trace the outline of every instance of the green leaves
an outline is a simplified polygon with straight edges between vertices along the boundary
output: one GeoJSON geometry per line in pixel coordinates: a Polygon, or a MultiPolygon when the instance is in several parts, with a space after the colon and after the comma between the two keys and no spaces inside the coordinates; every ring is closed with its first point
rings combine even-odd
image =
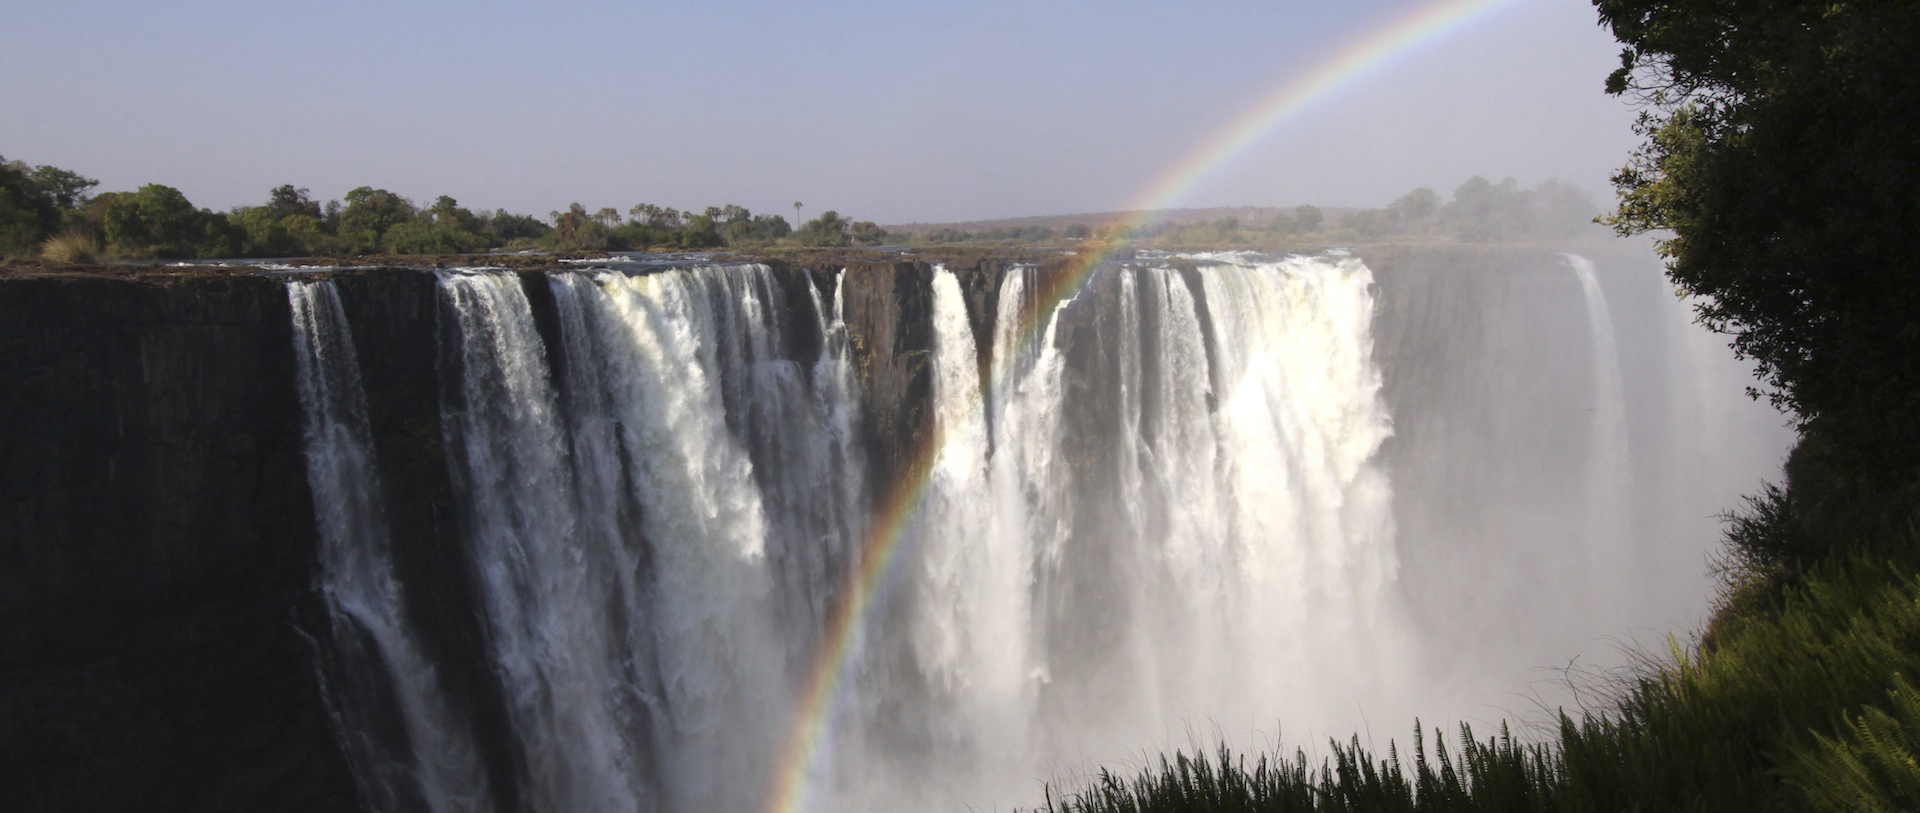
{"type": "Polygon", "coordinates": [[[1844,719],[1836,736],[1815,733],[1815,744],[1796,751],[1784,771],[1789,780],[1803,789],[1819,810],[1840,812],[1861,811],[1892,813],[1920,809],[1920,693],[1901,675],[1895,673],[1887,704],[1891,710],[1866,705],[1859,714],[1844,719]]]}

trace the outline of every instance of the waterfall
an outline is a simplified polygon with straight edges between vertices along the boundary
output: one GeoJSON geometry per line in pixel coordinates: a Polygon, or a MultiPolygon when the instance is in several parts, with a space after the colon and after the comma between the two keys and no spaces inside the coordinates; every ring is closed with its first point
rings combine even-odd
{"type": "Polygon", "coordinates": [[[1596,568],[1611,568],[1616,557],[1599,548],[1612,542],[1629,538],[1633,511],[1627,405],[1614,323],[1592,262],[1578,254],[1563,255],[1580,281],[1591,336],[1590,343],[1593,386],[1592,431],[1588,452],[1589,482],[1593,485],[1589,531],[1593,538],[1588,547],[1589,563],[1596,568]]]}
{"type": "Polygon", "coordinates": [[[333,675],[321,677],[330,690],[328,704],[368,806],[377,811],[491,811],[494,806],[469,727],[454,709],[414,636],[389,551],[379,474],[373,458],[368,412],[351,335],[335,286],[329,281],[294,281],[287,287],[292,316],[297,383],[303,408],[307,469],[320,543],[320,589],[328,607],[334,653],[333,675]],[[380,719],[383,712],[398,719],[380,719]]]}
{"type": "MultiPolygon", "coordinates": [[[[339,641],[368,691],[342,679],[337,723],[375,808],[489,809],[483,789],[506,781],[526,810],[680,812],[763,808],[773,773],[804,769],[812,808],[860,810],[1031,805],[1047,772],[1067,760],[1108,761],[1286,726],[1289,742],[1345,735],[1367,723],[1457,714],[1514,689],[1515,670],[1558,663],[1618,606],[1633,535],[1658,522],[1619,523],[1640,493],[1626,452],[1636,430],[1633,372],[1658,345],[1620,341],[1591,263],[1568,256],[1580,288],[1559,267],[1507,277],[1380,278],[1360,259],[1215,253],[1108,263],[1063,301],[1043,298],[1055,272],[1020,266],[986,279],[941,267],[891,292],[927,343],[892,361],[930,386],[924,404],[872,404],[863,386],[878,336],[863,270],[825,274],[749,264],[519,274],[477,270],[437,271],[442,436],[488,671],[497,685],[510,777],[487,777],[403,622],[402,587],[385,556],[363,406],[311,420],[309,448],[324,538],[354,539],[353,558],[326,564],[339,641]],[[833,674],[837,687],[801,766],[782,762],[794,715],[830,647],[827,626],[863,562],[879,496],[901,488],[917,497],[873,597],[833,674]],[[927,415],[917,449],[875,450],[862,418],[877,409],[927,415]],[[868,483],[873,452],[928,462],[925,482],[868,483]],[[1546,647],[1499,649],[1516,628],[1553,639],[1546,647]],[[1569,527],[1585,527],[1581,562],[1558,539],[1569,527]]],[[[310,409],[361,398],[331,287],[290,287],[306,342],[302,387],[310,409]]],[[[1703,516],[1715,507],[1668,499],[1663,517],[1703,516]]],[[[1613,310],[1645,320],[1630,297],[1613,310]]]]}
{"type": "Polygon", "coordinates": [[[496,669],[507,696],[507,712],[520,747],[524,802],[535,811],[627,811],[646,809],[639,767],[646,751],[639,722],[646,676],[628,673],[641,660],[625,657],[619,625],[650,623],[646,618],[617,619],[613,613],[622,570],[610,549],[586,544],[590,530],[577,514],[577,490],[543,345],[517,275],[447,271],[438,273],[449,368],[460,373],[449,385],[442,423],[451,474],[461,495],[464,535],[479,580],[496,669]]]}
{"type": "Polygon", "coordinates": [[[780,618],[819,618],[819,589],[852,544],[853,525],[835,500],[813,500],[811,491],[850,474],[836,466],[833,413],[812,399],[801,369],[789,359],[770,315],[774,293],[764,266],[671,271],[636,278],[610,273],[553,275],[550,279],[568,342],[567,365],[573,385],[575,443],[619,451],[582,479],[634,501],[637,519],[630,527],[646,565],[624,565],[622,573],[645,582],[632,601],[614,608],[613,622],[626,622],[657,665],[653,744],[664,760],[661,793],[676,810],[747,809],[758,786],[739,779],[767,771],[771,745],[740,736],[784,715],[787,673],[805,638],[783,639],[775,625],[780,618]]]}

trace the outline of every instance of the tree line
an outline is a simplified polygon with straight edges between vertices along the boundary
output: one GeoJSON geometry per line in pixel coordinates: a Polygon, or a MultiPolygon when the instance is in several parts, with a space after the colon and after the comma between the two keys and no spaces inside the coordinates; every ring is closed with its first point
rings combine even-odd
{"type": "Polygon", "coordinates": [[[1597,231],[1594,222],[1601,209],[1576,187],[1553,179],[1528,189],[1510,177],[1496,184],[1478,175],[1461,184],[1447,201],[1431,188],[1417,188],[1384,207],[1354,210],[1332,219],[1318,207],[1304,205],[1265,219],[1220,218],[1209,222],[1153,224],[1133,230],[1127,238],[1164,248],[1259,246],[1302,240],[1357,242],[1402,239],[1450,239],[1458,242],[1479,243],[1535,239],[1566,239],[1597,231]]]}
{"type": "Polygon", "coordinates": [[[1430,188],[1417,188],[1384,207],[1355,210],[1332,219],[1320,207],[1305,205],[1261,218],[1222,217],[1210,221],[1149,223],[1135,226],[1074,224],[1058,230],[1041,225],[1011,226],[974,230],[942,228],[911,235],[913,244],[995,243],[1028,245],[1088,239],[1117,240],[1158,248],[1219,248],[1275,246],[1297,241],[1357,242],[1402,239],[1444,239],[1475,243],[1536,239],[1566,239],[1599,232],[1595,220],[1602,210],[1585,193],[1568,183],[1551,179],[1529,189],[1510,178],[1495,183],[1477,175],[1455,189],[1449,201],[1430,188]]]}
{"type": "Polygon", "coordinates": [[[623,213],[611,207],[590,211],[578,202],[543,219],[500,209],[475,211],[442,194],[426,207],[388,190],[363,185],[323,205],[306,189],[287,184],[271,189],[264,203],[222,212],[196,207],[177,188],[151,183],[130,192],[90,193],[99,183],[74,171],[46,165],[32,166],[0,157],[0,257],[82,261],[98,259],[167,259],[459,254],[501,250],[602,251],[879,245],[888,234],[872,221],[854,221],[830,210],[795,229],[782,215],[757,215],[739,205],[713,206],[697,212],[641,202],[623,213]]]}

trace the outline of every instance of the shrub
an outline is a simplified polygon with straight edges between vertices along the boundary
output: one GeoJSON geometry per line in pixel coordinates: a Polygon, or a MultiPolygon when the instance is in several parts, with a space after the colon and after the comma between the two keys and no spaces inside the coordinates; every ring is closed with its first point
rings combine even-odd
{"type": "Polygon", "coordinates": [[[43,258],[52,262],[67,263],[92,263],[98,260],[102,250],[99,241],[93,236],[77,232],[67,232],[48,238],[41,246],[40,253],[43,258]]]}

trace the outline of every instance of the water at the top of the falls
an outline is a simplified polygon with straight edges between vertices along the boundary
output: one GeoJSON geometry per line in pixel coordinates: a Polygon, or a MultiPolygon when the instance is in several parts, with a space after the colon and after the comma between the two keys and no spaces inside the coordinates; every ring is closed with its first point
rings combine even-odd
{"type": "Polygon", "coordinates": [[[323,668],[322,683],[329,688],[327,703],[369,808],[385,813],[419,809],[439,813],[484,813],[494,806],[468,721],[457,712],[417,642],[393,567],[364,393],[347,321],[335,286],[329,281],[292,281],[287,288],[293,321],[297,384],[303,405],[307,469],[320,541],[320,586],[329,610],[333,656],[323,668]],[[381,708],[397,712],[404,739],[389,734],[392,721],[377,719],[381,708]]]}
{"type": "MultiPolygon", "coordinates": [[[[1447,278],[1380,277],[1359,258],[1165,254],[1103,267],[1062,301],[1045,300],[1047,270],[1023,266],[986,280],[938,267],[923,279],[928,352],[901,361],[930,384],[920,448],[886,451],[931,463],[899,538],[869,539],[876,499],[902,484],[868,485],[866,416],[904,409],[870,402],[854,352],[874,338],[870,303],[849,314],[862,270],[823,274],[752,264],[520,274],[474,271],[439,275],[444,441],[491,674],[500,685],[516,795],[528,810],[731,810],[763,807],[778,771],[801,771],[816,809],[1030,805],[1049,769],[1227,738],[1242,746],[1280,722],[1293,743],[1345,736],[1366,725],[1481,713],[1516,689],[1515,668],[1565,663],[1564,641],[1590,637],[1595,618],[1619,612],[1640,565],[1599,568],[1651,524],[1595,525],[1660,486],[1629,478],[1623,450],[1668,406],[1635,393],[1658,337],[1631,344],[1622,325],[1655,319],[1575,260],[1451,312],[1426,307],[1465,290],[1447,278]],[[828,652],[829,626],[872,551],[895,551],[843,652],[828,652]],[[819,721],[794,716],[825,667],[838,690],[819,721]],[[799,766],[779,751],[798,725],[819,733],[799,766]],[[1549,530],[1578,524],[1583,555],[1549,530]],[[1533,649],[1508,628],[1562,637],[1533,649]]],[[[1670,515],[1713,510],[1668,498],[1670,515]]]]}

